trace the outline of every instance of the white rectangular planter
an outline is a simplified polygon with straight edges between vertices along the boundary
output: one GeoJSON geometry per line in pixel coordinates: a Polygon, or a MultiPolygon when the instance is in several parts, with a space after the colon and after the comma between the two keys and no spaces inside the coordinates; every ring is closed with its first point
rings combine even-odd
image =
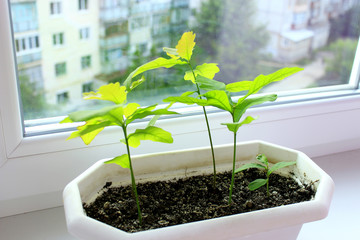
{"type": "MultiPolygon", "coordinates": [[[[112,181],[114,185],[130,184],[129,170],[113,164],[104,164],[104,160],[99,161],[67,185],[63,194],[65,211],[68,230],[71,234],[81,239],[104,239],[159,240],[196,240],[226,240],[230,239],[265,240],[273,239],[282,240],[295,240],[301,228],[303,223],[319,220],[327,216],[332,197],[334,186],[333,180],[309,158],[301,152],[260,141],[254,141],[237,144],[237,167],[247,162],[254,161],[257,154],[265,154],[272,163],[280,161],[296,161],[297,164],[289,168],[283,169],[283,174],[292,170],[300,181],[315,182],[316,190],[315,198],[310,201],[240,214],[168,227],[134,233],[125,232],[86,216],[82,206],[82,202],[92,202],[106,182],[112,181]]],[[[164,179],[164,180],[193,175],[212,172],[212,162],[209,148],[198,148],[189,150],[138,156],[133,157],[133,164],[137,182],[164,179]]],[[[218,171],[230,170],[232,162],[232,145],[215,147],[215,151],[218,171]]]]}

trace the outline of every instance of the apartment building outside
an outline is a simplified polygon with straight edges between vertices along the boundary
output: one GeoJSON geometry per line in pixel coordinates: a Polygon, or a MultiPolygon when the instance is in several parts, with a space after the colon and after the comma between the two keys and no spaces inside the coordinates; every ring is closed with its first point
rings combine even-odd
{"type": "Polygon", "coordinates": [[[82,0],[75,1],[53,0],[37,0],[37,4],[39,21],[39,32],[42,43],[42,67],[44,79],[44,88],[46,95],[46,101],[50,104],[67,104],[72,105],[82,98],[83,91],[89,90],[89,87],[94,79],[94,76],[100,72],[100,64],[98,47],[99,43],[98,34],[99,36],[99,12],[98,1],[82,0]]]}
{"type": "MultiPolygon", "coordinates": [[[[14,42],[20,76],[25,75],[40,88],[44,91],[47,104],[67,107],[70,112],[82,104],[82,93],[95,90],[101,85],[106,83],[127,70],[134,60],[134,54],[137,50],[144,56],[148,56],[154,47],[159,52],[163,46],[175,46],[180,35],[189,28],[189,21],[193,7],[198,11],[205,0],[78,0],[72,1],[62,0],[11,0],[11,6],[14,34],[14,42]]],[[[359,2],[358,0],[279,0],[275,1],[261,0],[256,0],[256,19],[265,26],[270,36],[269,42],[264,51],[270,53],[275,61],[291,63],[308,56],[312,51],[326,45],[330,29],[330,19],[335,18],[359,2]]]]}
{"type": "Polygon", "coordinates": [[[257,17],[258,21],[265,25],[270,35],[270,40],[268,45],[265,50],[273,56],[275,60],[282,62],[289,63],[295,62],[309,55],[312,51],[326,45],[330,31],[330,19],[335,18],[349,9],[359,1],[344,0],[281,0],[275,1],[257,0],[257,6],[258,10],[257,17]]]}
{"type": "Polygon", "coordinates": [[[39,34],[39,25],[37,5],[35,0],[22,1],[18,0],[12,2],[11,13],[13,17],[13,22],[14,42],[20,79],[21,78],[26,77],[32,83],[34,83],[37,89],[42,89],[44,84],[41,65],[42,59],[42,52],[41,45],[42,43],[39,34]]]}

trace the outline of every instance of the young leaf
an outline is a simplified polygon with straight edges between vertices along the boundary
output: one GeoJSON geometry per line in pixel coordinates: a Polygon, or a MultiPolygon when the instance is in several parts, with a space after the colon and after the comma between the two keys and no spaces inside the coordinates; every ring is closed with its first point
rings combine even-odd
{"type": "Polygon", "coordinates": [[[106,127],[111,125],[113,124],[109,121],[107,121],[103,122],[94,120],[91,120],[87,122],[84,125],[77,127],[78,131],[74,131],[67,139],[67,140],[72,139],[77,137],[81,137],[83,141],[86,145],[90,144],[91,142],[96,136],[99,133],[106,127]]]}
{"type": "Polygon", "coordinates": [[[255,158],[266,166],[268,165],[268,161],[266,156],[264,154],[260,154],[255,158]]]}
{"type": "Polygon", "coordinates": [[[296,162],[279,162],[275,164],[274,164],[270,169],[268,173],[269,176],[273,171],[289,166],[296,164],[296,162]]]}
{"type": "Polygon", "coordinates": [[[235,173],[237,173],[244,170],[248,169],[253,168],[265,169],[265,166],[261,165],[262,164],[252,163],[247,163],[249,164],[245,164],[235,170],[235,173]]]}
{"type": "Polygon", "coordinates": [[[84,93],[82,97],[86,100],[93,99],[105,100],[113,102],[116,104],[123,104],[126,100],[127,95],[126,88],[123,86],[119,86],[121,85],[117,82],[118,83],[109,83],[111,84],[101,86],[96,93],[94,92],[84,93]]]}
{"type": "Polygon", "coordinates": [[[58,122],[61,124],[62,123],[73,123],[73,122],[69,117],[65,117],[62,121],[58,122]]]}
{"type": "Polygon", "coordinates": [[[148,126],[147,128],[143,129],[137,129],[134,133],[130,134],[129,134],[128,138],[129,146],[136,148],[140,145],[140,141],[143,140],[149,140],[157,142],[169,143],[173,143],[173,139],[170,133],[160,128],[152,126],[148,126]]]}
{"type": "MultiPolygon", "coordinates": [[[[187,80],[191,80],[194,84],[195,82],[194,75],[195,73],[195,77],[200,76],[211,79],[214,78],[215,74],[221,70],[218,68],[216,63],[204,63],[204,64],[197,66],[195,70],[193,75],[192,71],[187,71],[185,74],[184,79],[187,80]]],[[[225,84],[224,85],[225,87],[225,84]]]]}
{"type": "Polygon", "coordinates": [[[252,106],[261,104],[265,102],[274,101],[277,99],[277,95],[275,94],[268,94],[270,95],[261,96],[253,98],[249,98],[244,100],[236,105],[234,109],[234,120],[235,122],[239,121],[242,116],[246,111],[248,108],[252,106]]]}
{"type": "Polygon", "coordinates": [[[67,116],[74,122],[78,122],[87,121],[94,118],[103,117],[105,116],[111,111],[118,108],[119,108],[121,111],[122,107],[121,105],[115,105],[106,107],[96,110],[84,110],[71,113],[67,116]]]}
{"type": "Polygon", "coordinates": [[[132,83],[130,87],[130,90],[132,90],[144,82],[145,82],[145,79],[146,81],[144,74],[141,78],[133,82],[132,83]]]}
{"type": "Polygon", "coordinates": [[[259,188],[267,183],[268,179],[257,179],[255,180],[248,185],[248,186],[251,191],[255,190],[259,188]]]}
{"type": "Polygon", "coordinates": [[[123,115],[127,118],[133,114],[134,114],[134,113],[140,106],[139,104],[135,103],[130,103],[125,107],[124,107],[123,111],[123,115]]]}
{"type": "MultiPolygon", "coordinates": [[[[156,122],[160,117],[162,115],[154,115],[150,121],[149,121],[147,126],[154,126],[156,122]]],[[[171,102],[168,106],[164,108],[164,109],[168,110],[174,103],[175,102],[171,102]]]]}
{"type": "Polygon", "coordinates": [[[241,126],[245,124],[249,124],[254,120],[255,120],[257,119],[250,116],[247,116],[242,122],[232,123],[221,123],[222,125],[226,125],[229,130],[230,131],[234,132],[235,134],[241,126]]]}
{"type": "Polygon", "coordinates": [[[178,53],[176,48],[171,48],[165,47],[163,48],[164,52],[166,52],[167,55],[172,58],[177,59],[180,57],[178,53]]]}
{"type": "Polygon", "coordinates": [[[129,75],[123,84],[127,89],[131,89],[131,85],[132,79],[133,78],[138,75],[146,71],[155,69],[163,67],[168,68],[172,67],[175,65],[187,64],[185,63],[187,62],[182,61],[179,59],[173,59],[175,58],[168,59],[160,57],[154,60],[144,64],[136,69],[132,72],[129,75]]]}
{"type": "Polygon", "coordinates": [[[128,168],[129,170],[130,166],[129,158],[128,154],[124,154],[120,156],[118,156],[110,160],[104,162],[105,164],[109,164],[114,163],[118,165],[119,165],[124,168],[128,168]]]}
{"type": "MultiPolygon", "coordinates": [[[[200,99],[192,97],[184,96],[178,96],[174,97],[168,97],[162,100],[165,102],[177,102],[190,105],[195,104],[197,104],[201,106],[208,106],[207,101],[206,99],[200,99]]],[[[193,93],[191,92],[186,92],[189,93],[193,93]]]]}
{"type": "Polygon", "coordinates": [[[238,92],[245,91],[249,90],[251,85],[252,85],[252,81],[239,81],[241,82],[236,82],[227,84],[226,86],[226,90],[230,92],[238,92]]]}
{"type": "Polygon", "coordinates": [[[190,31],[191,32],[186,32],[183,34],[176,47],[178,55],[182,58],[187,59],[185,60],[190,61],[192,55],[193,49],[195,45],[194,38],[195,40],[195,35],[194,33],[190,31]]]}
{"type": "Polygon", "coordinates": [[[206,97],[208,106],[213,106],[222,109],[231,113],[233,112],[233,109],[231,105],[231,100],[230,96],[226,94],[226,92],[219,90],[215,90],[207,92],[206,93],[202,95],[202,96],[206,97]]]}
{"type": "Polygon", "coordinates": [[[293,74],[302,70],[304,70],[302,68],[294,67],[290,68],[284,68],[277,71],[268,75],[259,75],[259,76],[255,78],[250,87],[248,92],[245,96],[240,99],[238,103],[240,103],[250,95],[257,93],[257,92],[265,86],[273,82],[282,80],[287,77],[293,74]]]}
{"type": "Polygon", "coordinates": [[[225,90],[225,84],[222,82],[220,82],[200,75],[196,77],[196,83],[198,83],[200,88],[204,90],[225,90]]]}
{"type": "Polygon", "coordinates": [[[142,119],[148,116],[157,115],[167,115],[178,114],[177,112],[166,110],[168,109],[159,109],[152,111],[142,111],[142,109],[137,109],[132,116],[131,116],[126,120],[126,124],[128,124],[132,122],[137,119],[142,119]],[[141,111],[138,111],[139,110],[141,111]]]}

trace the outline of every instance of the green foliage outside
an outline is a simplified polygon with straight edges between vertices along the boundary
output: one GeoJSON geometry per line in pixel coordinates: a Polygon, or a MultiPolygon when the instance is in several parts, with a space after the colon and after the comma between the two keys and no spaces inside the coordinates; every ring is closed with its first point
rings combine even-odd
{"type": "Polygon", "coordinates": [[[44,113],[47,109],[47,105],[43,94],[40,89],[36,86],[36,83],[30,81],[28,76],[23,74],[22,73],[19,77],[20,93],[24,118],[25,119],[36,119],[44,115],[44,113]]]}
{"type": "Polygon", "coordinates": [[[198,39],[197,41],[199,48],[197,56],[199,62],[217,62],[221,68],[221,72],[217,75],[222,82],[228,83],[240,80],[252,79],[260,73],[264,72],[257,62],[264,59],[264,55],[260,52],[267,44],[269,36],[264,25],[258,25],[255,18],[256,14],[256,3],[253,1],[211,0],[202,2],[200,11],[195,14],[197,24],[193,31],[197,33],[198,39]]]}
{"type": "Polygon", "coordinates": [[[330,44],[327,48],[334,56],[325,60],[326,66],[326,70],[327,78],[333,79],[335,77],[337,84],[344,84],[348,83],[354,60],[356,50],[357,46],[357,40],[351,39],[339,39],[334,42],[330,44]]]}

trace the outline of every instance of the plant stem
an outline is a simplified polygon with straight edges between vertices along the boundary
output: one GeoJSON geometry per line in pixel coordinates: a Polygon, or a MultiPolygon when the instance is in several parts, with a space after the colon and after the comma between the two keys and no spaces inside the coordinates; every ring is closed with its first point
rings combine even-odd
{"type": "MultiPolygon", "coordinates": [[[[211,149],[213,166],[213,187],[216,188],[216,164],[214,150],[212,138],[211,134],[210,127],[205,106],[202,106],[203,111],[207,127],[208,135],[211,149]]],[[[196,89],[197,87],[197,92],[199,96],[200,99],[202,99],[200,90],[199,86],[195,81],[196,89]]],[[[190,62],[188,62],[188,64],[192,72],[194,79],[196,79],[196,76],[190,62]]]]}
{"type": "Polygon", "coordinates": [[[142,215],[140,207],[138,195],[137,190],[134,173],[132,165],[131,157],[130,152],[128,141],[127,131],[126,130],[126,126],[122,126],[125,138],[127,150],[129,161],[130,171],[131,175],[132,189],[135,196],[136,204],[137,205],[138,217],[139,223],[142,224],[142,215]]]}
{"type": "Polygon", "coordinates": [[[235,171],[236,152],[236,132],[234,132],[234,138],[233,155],[233,162],[232,173],[230,189],[229,196],[229,205],[231,204],[232,200],[232,194],[234,185],[235,171]]]}

